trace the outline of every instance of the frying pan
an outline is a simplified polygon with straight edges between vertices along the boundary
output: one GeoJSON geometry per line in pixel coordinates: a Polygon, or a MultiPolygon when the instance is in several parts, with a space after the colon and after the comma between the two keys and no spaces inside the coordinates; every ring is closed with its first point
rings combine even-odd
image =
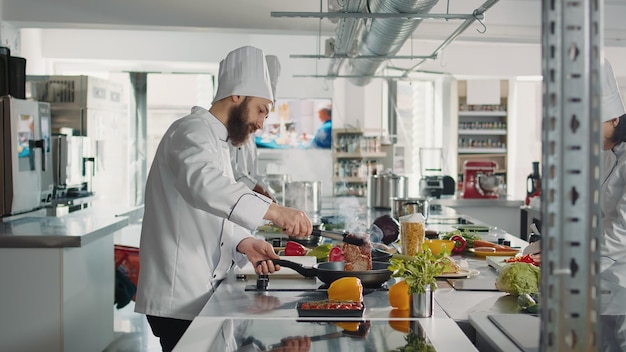
{"type": "Polygon", "coordinates": [[[316,277],[326,284],[330,284],[336,280],[345,277],[356,277],[360,279],[363,287],[372,288],[379,288],[382,284],[390,279],[392,272],[388,270],[389,263],[372,261],[372,270],[360,271],[344,271],[345,262],[324,262],[315,264],[309,268],[303,266],[302,264],[282,259],[277,260],[273,260],[274,264],[290,268],[302,275],[306,277],[316,277]]]}

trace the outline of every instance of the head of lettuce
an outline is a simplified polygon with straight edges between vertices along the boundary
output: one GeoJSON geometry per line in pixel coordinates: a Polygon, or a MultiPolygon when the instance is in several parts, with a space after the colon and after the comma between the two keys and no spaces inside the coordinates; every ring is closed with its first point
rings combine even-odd
{"type": "Polygon", "coordinates": [[[539,292],[540,276],[540,268],[539,268],[532,264],[519,262],[506,264],[501,270],[495,284],[497,289],[514,295],[519,295],[535,293],[539,292]]]}

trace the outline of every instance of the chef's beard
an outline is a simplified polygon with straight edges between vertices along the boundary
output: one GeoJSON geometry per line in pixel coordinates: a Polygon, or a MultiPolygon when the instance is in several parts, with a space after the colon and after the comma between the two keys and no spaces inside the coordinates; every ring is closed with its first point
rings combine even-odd
{"type": "Polygon", "coordinates": [[[245,97],[243,101],[239,105],[232,107],[229,113],[228,121],[226,126],[227,128],[229,139],[232,145],[237,146],[243,145],[249,137],[256,129],[255,123],[247,123],[247,118],[249,113],[248,104],[248,97],[245,97]]]}

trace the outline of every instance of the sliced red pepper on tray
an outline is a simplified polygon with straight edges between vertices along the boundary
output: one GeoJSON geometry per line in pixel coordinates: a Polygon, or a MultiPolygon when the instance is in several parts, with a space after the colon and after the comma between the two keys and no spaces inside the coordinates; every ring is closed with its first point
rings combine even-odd
{"type": "Polygon", "coordinates": [[[459,254],[463,252],[464,252],[467,247],[467,241],[460,235],[453,235],[450,239],[450,240],[455,242],[454,248],[452,249],[451,253],[454,254],[459,254]]]}
{"type": "Polygon", "coordinates": [[[307,254],[308,250],[308,249],[301,244],[297,242],[293,241],[288,241],[285,246],[285,250],[284,251],[286,256],[303,256],[307,254]]]}

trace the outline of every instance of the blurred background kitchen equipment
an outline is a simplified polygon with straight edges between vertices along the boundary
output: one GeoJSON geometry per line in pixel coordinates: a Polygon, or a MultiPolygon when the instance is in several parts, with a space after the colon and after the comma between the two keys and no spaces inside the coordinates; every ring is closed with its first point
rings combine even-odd
{"type": "Polygon", "coordinates": [[[419,148],[419,155],[420,173],[421,177],[419,181],[419,190],[420,196],[425,197],[440,198],[443,192],[444,185],[443,182],[443,152],[442,148],[423,148],[419,148]]]}
{"type": "Polygon", "coordinates": [[[51,133],[67,134],[60,131],[71,127],[73,136],[89,137],[93,145],[93,153],[97,175],[90,186],[99,201],[114,204],[121,207],[143,204],[143,185],[138,181],[146,171],[141,168],[141,155],[131,152],[131,133],[135,126],[131,126],[131,118],[124,100],[124,89],[122,84],[104,79],[87,76],[28,75],[26,78],[27,98],[50,103],[51,113],[51,133]]]}
{"type": "Polygon", "coordinates": [[[539,168],[539,162],[532,162],[533,172],[528,175],[526,183],[527,187],[527,193],[525,201],[525,205],[529,205],[532,197],[541,197],[541,180],[539,168]]]}
{"type": "Polygon", "coordinates": [[[498,166],[496,162],[488,160],[466,160],[463,165],[464,171],[463,198],[474,198],[495,199],[499,199],[498,190],[503,181],[502,177],[495,174],[498,166]]]}
{"type": "Polygon", "coordinates": [[[268,174],[263,176],[263,180],[268,187],[270,192],[273,194],[279,204],[284,204],[284,196],[283,191],[285,183],[291,182],[291,176],[287,174],[268,174]]]}
{"type": "Polygon", "coordinates": [[[10,48],[6,47],[0,47],[0,96],[10,95],[14,98],[21,99],[25,99],[26,59],[21,57],[16,57],[11,55],[10,48]]]}
{"type": "Polygon", "coordinates": [[[393,197],[391,200],[392,206],[391,211],[393,218],[398,219],[402,216],[419,213],[427,220],[429,215],[429,198],[413,198],[393,197]]]}
{"type": "Polygon", "coordinates": [[[408,193],[408,177],[397,175],[389,170],[386,172],[381,174],[369,176],[367,185],[368,189],[367,205],[369,208],[382,209],[391,209],[391,197],[407,197],[408,193]]]}
{"type": "Polygon", "coordinates": [[[294,181],[285,183],[283,192],[284,198],[283,206],[292,207],[301,210],[307,213],[310,217],[315,218],[319,216],[321,209],[321,181],[294,181]]]}
{"type": "Polygon", "coordinates": [[[92,142],[90,137],[66,135],[62,134],[52,136],[53,174],[54,188],[53,197],[56,199],[63,198],[82,197],[94,195],[91,189],[93,177],[95,176],[96,160],[94,154],[92,142]]]}
{"type": "Polygon", "coordinates": [[[41,208],[45,203],[50,201],[52,185],[52,175],[50,157],[50,104],[19,99],[6,95],[0,99],[0,119],[2,131],[2,143],[0,143],[0,178],[1,182],[0,191],[0,217],[23,213],[41,208]]]}

